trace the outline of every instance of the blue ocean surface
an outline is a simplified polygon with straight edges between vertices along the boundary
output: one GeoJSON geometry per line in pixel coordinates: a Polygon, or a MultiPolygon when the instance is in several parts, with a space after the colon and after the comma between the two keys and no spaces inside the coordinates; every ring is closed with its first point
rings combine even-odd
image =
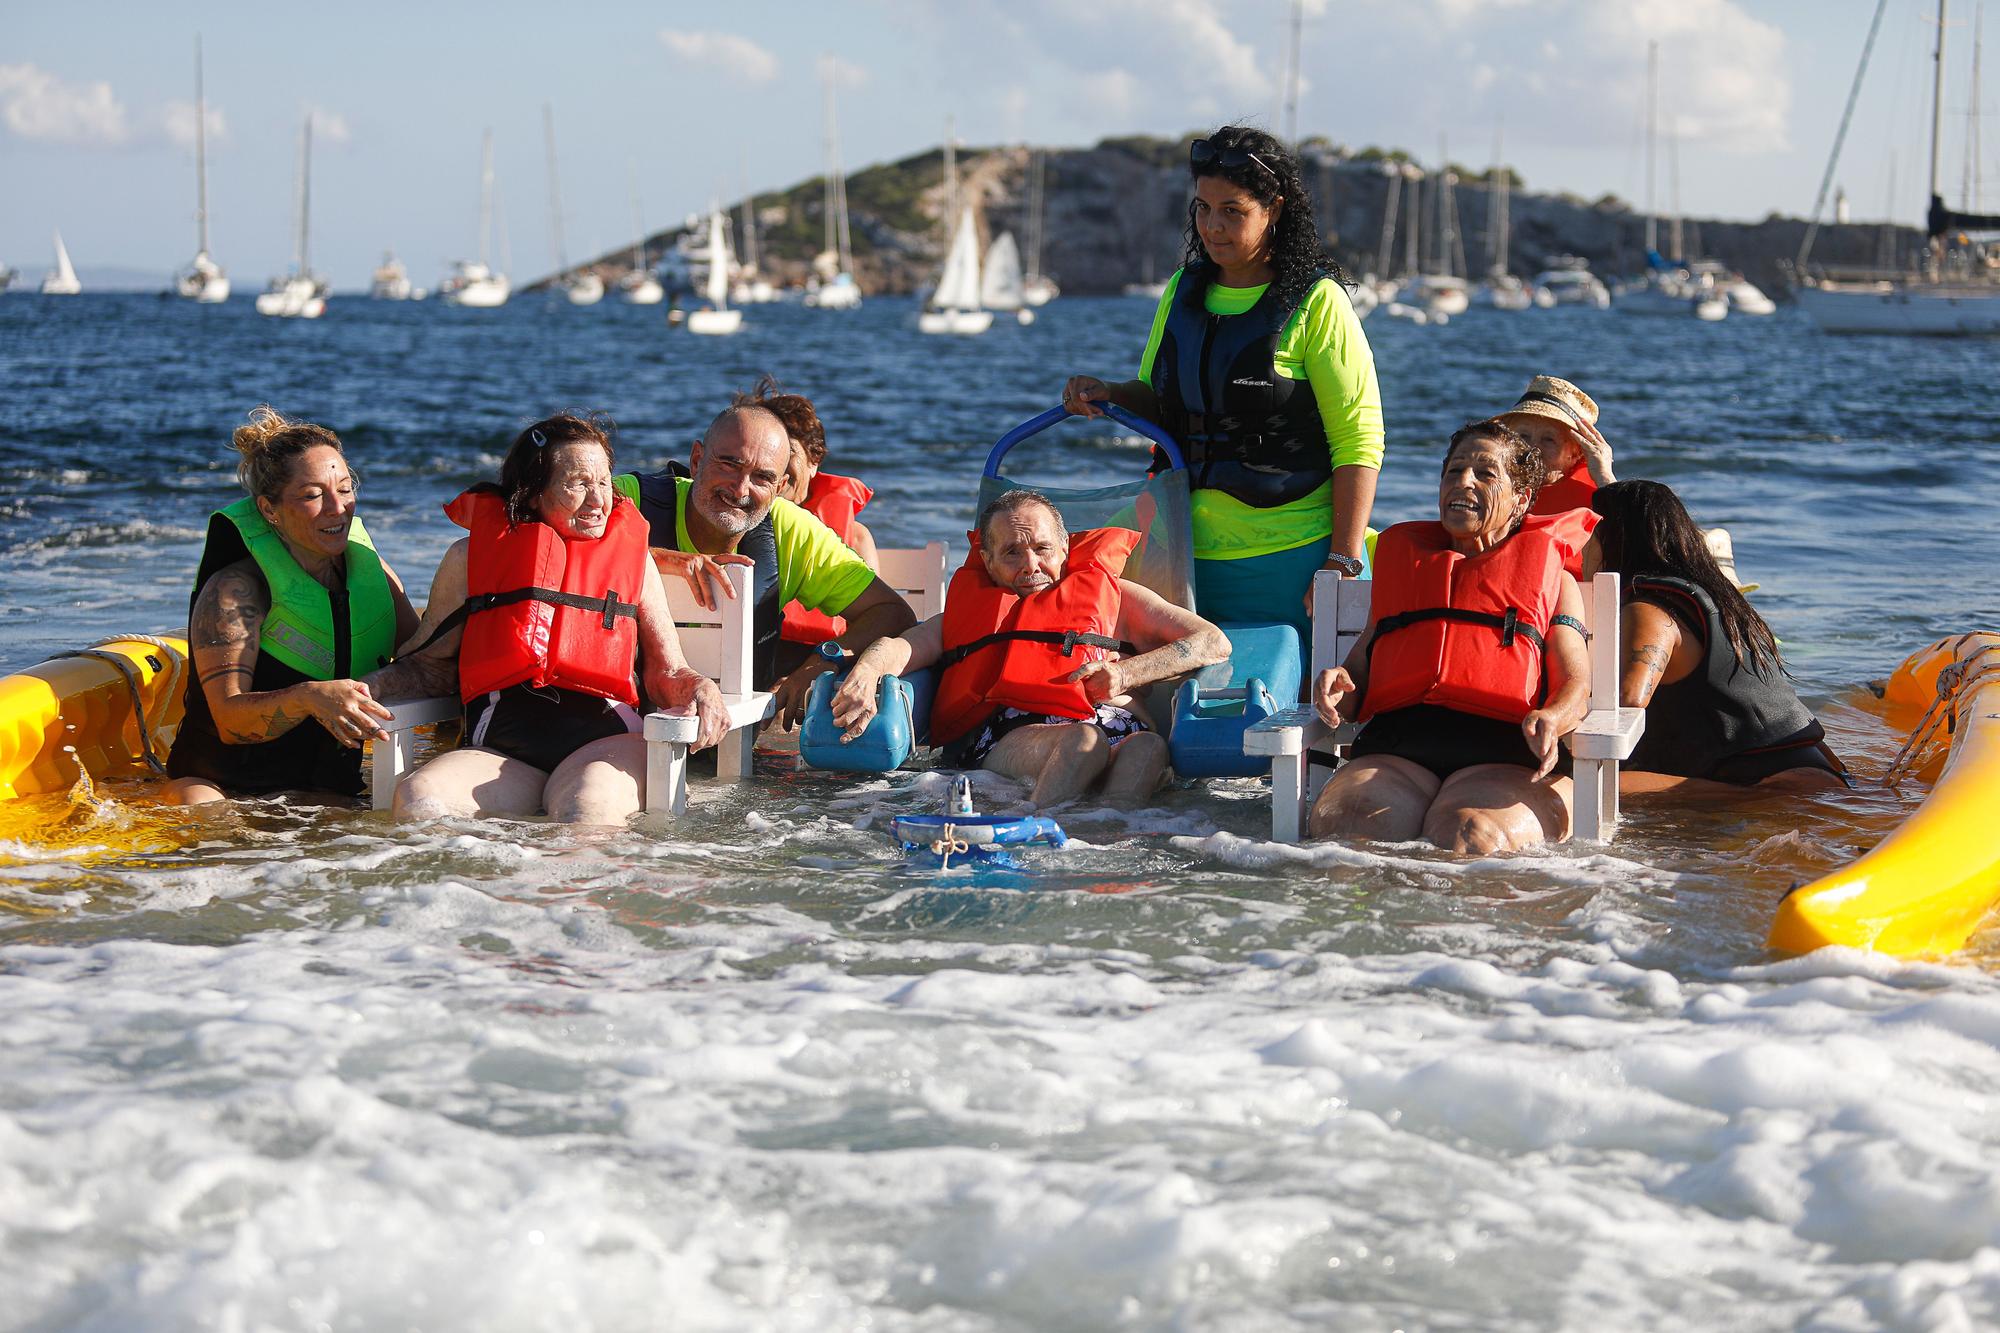
{"type": "MultiPolygon", "coordinates": [[[[2000,1323],[2000,997],[1989,940],[1946,962],[1906,963],[1837,952],[1779,960],[1762,945],[1778,897],[1871,845],[1921,794],[1881,788],[1735,804],[1631,801],[1616,843],[1464,863],[1416,847],[1276,847],[1260,782],[1180,783],[1142,810],[1064,809],[1068,848],[1025,850],[1007,873],[907,863],[887,833],[893,811],[939,808],[946,780],[926,770],[861,780],[799,771],[780,742],[740,788],[699,781],[687,817],[587,832],[523,820],[402,827],[375,813],[262,801],[188,814],[157,809],[144,782],[112,783],[0,857],[0,1328],[1630,1328],[1953,1328],[2000,1323]]],[[[1067,374],[1131,375],[1151,316],[1143,300],[1067,298],[973,340],[922,337],[908,301],[874,300],[855,313],[753,306],[739,337],[692,338],[652,309],[517,301],[490,313],[339,298],[316,323],[146,297],[0,298],[0,673],[111,634],[181,626],[206,516],[238,495],[228,432],[261,402],[337,430],[362,480],[362,513],[383,555],[419,593],[454,533],[439,506],[496,467],[520,427],[560,408],[609,413],[622,466],[681,459],[713,414],[767,371],[820,405],[835,468],[876,488],[866,519],[883,546],[962,539],[990,442],[1054,401],[1067,374]]],[[[1599,401],[1620,474],[1672,483],[1704,526],[1725,526],[1801,688],[1859,774],[1880,774],[1897,743],[1859,690],[1932,637],[2000,622],[1989,537],[2000,530],[1992,342],[1824,337],[1793,311],[1714,324],[1562,309],[1471,313],[1439,328],[1370,319],[1389,436],[1376,523],[1434,515],[1437,466],[1450,430],[1506,406],[1536,372],[1574,379],[1599,401]]],[[[1077,423],[1025,445],[1010,474],[1074,485],[1144,472],[1143,444],[1077,423]]]]}

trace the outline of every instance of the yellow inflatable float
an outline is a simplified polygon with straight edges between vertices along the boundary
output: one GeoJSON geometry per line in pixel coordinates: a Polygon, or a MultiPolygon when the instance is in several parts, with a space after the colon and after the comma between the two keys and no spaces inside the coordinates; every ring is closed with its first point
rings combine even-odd
{"type": "Polygon", "coordinates": [[[184,637],[130,636],[110,639],[48,660],[37,666],[0,680],[0,800],[69,791],[81,778],[123,777],[161,771],[181,717],[187,666],[187,646],[184,637]]]}
{"type": "Polygon", "coordinates": [[[1899,956],[1947,954],[1959,949],[2000,900],[2000,633],[1972,633],[1940,641],[1907,658],[1884,687],[1883,701],[1894,721],[1907,723],[1910,738],[1891,773],[1922,772],[1941,746],[1949,751],[1924,802],[1875,849],[1842,869],[1793,891],[1782,901],[1768,941],[1773,948],[1797,954],[1828,945],[1845,945],[1899,956]]]}

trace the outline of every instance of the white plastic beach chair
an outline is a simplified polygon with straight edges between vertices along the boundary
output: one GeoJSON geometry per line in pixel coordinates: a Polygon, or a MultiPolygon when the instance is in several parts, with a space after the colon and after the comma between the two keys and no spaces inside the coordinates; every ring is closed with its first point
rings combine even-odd
{"type": "MultiPolygon", "coordinates": [[[[700,607],[683,579],[667,580],[667,594],[684,656],[693,668],[718,682],[731,727],[718,749],[718,777],[737,781],[749,776],[757,729],[776,712],[773,694],[752,688],[752,571],[748,566],[730,565],[721,570],[736,595],[711,612],[700,607]]],[[[680,813],[686,806],[686,759],[696,735],[696,720],[689,710],[650,713],[642,726],[647,745],[647,810],[680,813]]],[[[445,696],[392,705],[388,740],[374,743],[372,757],[372,801],[375,809],[391,809],[396,786],[413,768],[415,728],[460,716],[460,702],[445,696]]]]}
{"type": "MultiPolygon", "coordinates": [[[[1590,692],[1587,715],[1565,741],[1572,751],[1575,794],[1572,840],[1608,842],[1618,817],[1618,771],[1644,730],[1644,710],[1618,707],[1620,579],[1615,573],[1601,573],[1585,592],[1585,622],[1592,635],[1589,650],[1590,692]]],[[[1359,728],[1350,722],[1337,730],[1324,725],[1308,703],[1276,714],[1247,731],[1244,740],[1245,753],[1271,758],[1273,841],[1301,842],[1310,808],[1359,728]]],[[[1341,664],[1368,624],[1371,581],[1345,578],[1336,571],[1320,571],[1314,579],[1313,640],[1308,685],[1320,670],[1341,664]]]]}

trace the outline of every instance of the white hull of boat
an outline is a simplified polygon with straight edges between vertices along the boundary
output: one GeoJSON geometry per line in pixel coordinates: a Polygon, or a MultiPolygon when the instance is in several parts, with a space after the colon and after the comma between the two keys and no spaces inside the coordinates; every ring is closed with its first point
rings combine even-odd
{"type": "Polygon", "coordinates": [[[994,318],[993,311],[981,309],[926,310],[920,314],[918,324],[920,331],[929,334],[955,335],[966,336],[982,334],[990,328],[994,318]]]}
{"type": "Polygon", "coordinates": [[[1693,312],[1694,302],[1690,297],[1673,294],[1648,286],[1621,293],[1614,300],[1614,308],[1623,313],[1638,315],[1688,318],[1693,312]]]}
{"type": "Polygon", "coordinates": [[[511,286],[505,276],[496,276],[469,280],[442,294],[448,304],[469,308],[483,309],[496,308],[505,304],[511,295],[511,286]]]}
{"type": "Polygon", "coordinates": [[[686,327],[690,333],[705,335],[729,335],[737,333],[742,326],[743,314],[740,309],[726,308],[722,309],[702,309],[689,312],[686,321],[686,327]]]}
{"type": "Polygon", "coordinates": [[[824,285],[807,295],[804,302],[812,308],[831,310],[845,310],[858,308],[862,303],[862,295],[857,284],[844,277],[824,285]]]}
{"type": "Polygon", "coordinates": [[[371,299],[390,301],[405,301],[413,298],[413,287],[405,276],[393,279],[375,279],[371,286],[370,295],[371,299]]]}
{"type": "Polygon", "coordinates": [[[586,306],[598,304],[605,296],[605,288],[601,278],[594,274],[582,274],[571,279],[565,286],[564,290],[569,303],[576,306],[586,306]]]}
{"type": "Polygon", "coordinates": [[[1058,285],[1052,280],[1045,276],[1029,279],[1024,290],[1024,300],[1027,305],[1033,307],[1043,306],[1060,294],[1058,285]]]}
{"type": "Polygon", "coordinates": [[[664,298],[664,289],[658,280],[649,275],[641,275],[636,282],[629,279],[621,284],[619,290],[620,298],[629,305],[658,305],[664,298]]]}
{"type": "Polygon", "coordinates": [[[1357,318],[1364,320],[1378,308],[1381,302],[1374,288],[1365,283],[1357,283],[1347,294],[1351,306],[1357,318]]]}
{"type": "Polygon", "coordinates": [[[319,283],[310,279],[290,279],[277,284],[256,298],[256,309],[261,314],[274,317],[311,319],[320,317],[325,311],[326,301],[319,283]]]}
{"type": "Polygon", "coordinates": [[[42,295],[59,296],[72,296],[80,294],[82,289],[79,281],[74,278],[63,279],[55,275],[51,275],[43,279],[39,290],[42,295]]]}
{"type": "Polygon", "coordinates": [[[1776,303],[1760,289],[1753,284],[1746,281],[1733,284],[1727,288],[1726,293],[1732,313],[1753,316],[1767,316],[1776,313],[1776,303]]]}
{"type": "Polygon", "coordinates": [[[1822,330],[1829,333],[1893,334],[1939,336],[1976,336],[2000,334],[2000,291],[1936,288],[1884,283],[1850,287],[1802,287],[1795,293],[1799,304],[1822,330]]]}
{"type": "Polygon", "coordinates": [[[220,303],[227,300],[231,290],[230,279],[205,253],[200,253],[176,279],[176,291],[181,298],[203,303],[220,303]]]}

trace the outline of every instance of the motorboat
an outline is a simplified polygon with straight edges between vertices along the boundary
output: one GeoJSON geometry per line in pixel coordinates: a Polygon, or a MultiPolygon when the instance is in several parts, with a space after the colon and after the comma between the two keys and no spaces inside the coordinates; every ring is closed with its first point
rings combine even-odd
{"type": "Polygon", "coordinates": [[[392,252],[385,252],[382,263],[371,274],[370,298],[378,300],[401,301],[412,299],[414,293],[405,267],[392,252]]]}
{"type": "Polygon", "coordinates": [[[1535,275],[1531,286],[1548,292],[1555,306],[1574,305],[1607,310],[1612,304],[1611,294],[1603,282],[1588,270],[1587,260],[1572,256],[1564,256],[1552,262],[1551,267],[1535,275]]]}

